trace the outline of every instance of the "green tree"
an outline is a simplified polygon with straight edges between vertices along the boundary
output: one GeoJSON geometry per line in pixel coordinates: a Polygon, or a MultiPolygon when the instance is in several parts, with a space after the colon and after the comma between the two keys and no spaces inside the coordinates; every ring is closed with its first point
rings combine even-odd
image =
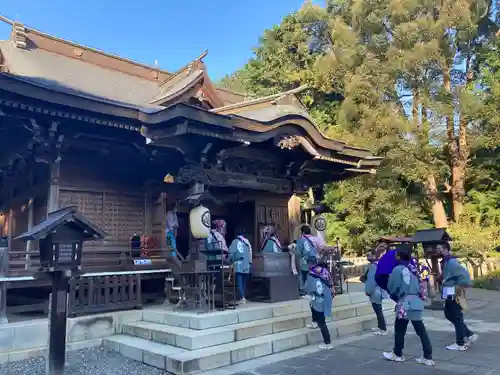
{"type": "MultiPolygon", "coordinates": [[[[477,0],[446,1],[424,0],[339,0],[327,2],[326,8],[306,4],[299,12],[286,16],[281,24],[265,32],[254,56],[244,68],[224,80],[225,84],[237,85],[252,95],[265,95],[294,88],[307,82],[310,88],[301,98],[325,134],[371,148],[376,154],[386,157],[378,176],[347,181],[329,186],[326,202],[336,210],[331,226],[357,250],[361,250],[381,234],[412,234],[415,229],[433,225],[440,227],[448,225],[448,211],[455,222],[463,212],[467,213],[465,226],[471,226],[471,212],[482,211],[495,197],[494,186],[478,191],[480,167],[472,163],[479,154],[470,138],[479,139],[489,132],[488,139],[498,130],[498,77],[491,45],[483,43],[492,35],[493,25],[487,17],[492,11],[490,2],[477,0]],[[482,88],[479,93],[474,91],[477,75],[481,75],[482,88]],[[483,122],[487,113],[491,119],[483,122]]],[[[455,223],[453,229],[462,230],[455,223]]],[[[486,223],[481,228],[491,228],[486,223]]]]}

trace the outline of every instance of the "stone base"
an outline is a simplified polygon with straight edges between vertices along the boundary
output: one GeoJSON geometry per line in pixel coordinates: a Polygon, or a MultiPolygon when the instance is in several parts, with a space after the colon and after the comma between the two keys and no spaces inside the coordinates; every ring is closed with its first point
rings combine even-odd
{"type": "MultiPolygon", "coordinates": [[[[249,303],[232,310],[201,314],[190,312],[174,312],[163,307],[143,310],[143,321],[124,325],[121,334],[103,340],[104,345],[128,358],[134,359],[177,375],[188,375],[221,367],[321,342],[321,335],[318,329],[312,330],[304,326],[311,321],[309,303],[307,298],[283,303],[264,304],[260,303],[249,303]]],[[[376,326],[376,319],[371,306],[363,292],[335,297],[333,316],[328,325],[333,340],[365,331],[376,326]]],[[[389,301],[384,304],[387,319],[392,319],[394,304],[389,301]]]]}

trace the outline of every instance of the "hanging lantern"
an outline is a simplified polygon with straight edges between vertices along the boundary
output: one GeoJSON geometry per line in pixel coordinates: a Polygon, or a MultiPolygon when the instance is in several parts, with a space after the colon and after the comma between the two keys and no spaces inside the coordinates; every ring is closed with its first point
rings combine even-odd
{"type": "Polygon", "coordinates": [[[211,217],[209,209],[201,205],[192,209],[189,216],[190,224],[190,229],[193,237],[198,238],[207,238],[210,232],[211,224],[211,217]]]}
{"type": "Polygon", "coordinates": [[[326,231],[327,225],[326,218],[321,214],[317,215],[315,215],[311,220],[311,224],[312,234],[316,236],[321,237],[324,241],[326,237],[326,231]]]}

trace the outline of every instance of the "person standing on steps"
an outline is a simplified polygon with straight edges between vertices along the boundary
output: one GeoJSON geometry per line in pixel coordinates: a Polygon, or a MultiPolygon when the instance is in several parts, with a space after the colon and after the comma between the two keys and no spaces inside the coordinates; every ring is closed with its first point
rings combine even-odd
{"type": "Polygon", "coordinates": [[[169,204],[169,208],[166,214],[166,240],[167,248],[169,248],[173,257],[177,257],[177,246],[176,241],[177,233],[179,225],[177,214],[177,203],[174,201],[169,204]]]}
{"type": "Polygon", "coordinates": [[[450,321],[454,326],[456,335],[456,339],[455,343],[446,347],[447,350],[456,351],[466,351],[470,345],[478,339],[478,335],[472,332],[464,322],[463,311],[466,307],[465,290],[473,285],[469,273],[458,261],[452,254],[450,246],[447,242],[443,244],[438,244],[436,248],[437,252],[442,255],[442,289],[445,302],[444,312],[446,319],[450,321]]]}
{"type": "Polygon", "coordinates": [[[247,238],[246,238],[241,232],[232,242],[229,248],[228,260],[232,262],[235,274],[235,280],[240,296],[240,303],[244,304],[247,302],[245,293],[246,285],[250,271],[250,263],[251,245],[247,238]]]}
{"type": "Polygon", "coordinates": [[[391,298],[396,302],[396,317],[394,327],[394,347],[392,352],[384,352],[383,357],[389,361],[398,362],[402,362],[405,360],[403,356],[404,342],[408,324],[411,321],[415,331],[420,338],[423,350],[423,356],[417,359],[418,363],[428,366],[434,366],[434,362],[432,359],[432,346],[423,321],[423,316],[425,295],[426,291],[417,269],[411,261],[411,252],[406,250],[401,250],[396,253],[396,257],[398,264],[391,273],[388,280],[387,288],[391,298]]]}
{"type": "Polygon", "coordinates": [[[370,264],[365,275],[364,280],[365,288],[365,293],[369,298],[377,318],[377,328],[374,328],[373,331],[376,335],[387,335],[387,330],[385,318],[383,312],[383,308],[382,303],[384,296],[385,292],[378,286],[376,282],[375,277],[377,266],[377,256],[371,252],[367,255],[367,259],[370,264]]]}
{"type": "Polygon", "coordinates": [[[264,228],[260,252],[264,253],[282,253],[282,246],[278,238],[276,225],[272,224],[268,225],[264,228]]]}
{"type": "Polygon", "coordinates": [[[312,316],[312,324],[307,326],[310,328],[314,328],[319,327],[323,338],[323,344],[319,345],[320,349],[332,349],[330,333],[326,323],[326,318],[331,316],[334,296],[332,292],[332,278],[324,260],[320,259],[316,264],[311,266],[305,282],[305,290],[310,297],[310,305],[312,316]]]}
{"type": "Polygon", "coordinates": [[[310,267],[317,263],[316,257],[318,252],[316,248],[312,234],[311,228],[308,224],[301,226],[301,236],[296,243],[295,252],[299,258],[300,269],[300,273],[302,280],[302,284],[304,288],[303,293],[307,293],[305,290],[305,284],[309,273],[310,267]]]}

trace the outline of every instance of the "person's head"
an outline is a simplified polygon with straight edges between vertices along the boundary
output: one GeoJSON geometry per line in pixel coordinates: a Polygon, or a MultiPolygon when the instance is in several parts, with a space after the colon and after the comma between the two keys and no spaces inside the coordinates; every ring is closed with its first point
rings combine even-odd
{"type": "Polygon", "coordinates": [[[224,235],[226,234],[226,223],[224,220],[220,219],[218,220],[216,220],[212,221],[213,226],[214,230],[215,230],[221,234],[224,235]]]}
{"type": "Polygon", "coordinates": [[[411,251],[410,251],[406,249],[401,249],[396,252],[396,258],[401,261],[405,263],[407,263],[411,261],[411,251]]]}
{"type": "Polygon", "coordinates": [[[436,253],[437,253],[441,256],[447,256],[451,255],[451,248],[449,244],[450,243],[440,243],[436,245],[436,253]]]}
{"type": "Polygon", "coordinates": [[[168,207],[168,210],[173,212],[177,212],[177,203],[176,201],[172,201],[172,203],[171,201],[168,207]]]}
{"type": "Polygon", "coordinates": [[[270,237],[275,236],[277,236],[277,228],[275,224],[268,224],[264,229],[264,236],[270,237]]]}
{"type": "Polygon", "coordinates": [[[311,232],[311,227],[308,225],[303,225],[301,228],[301,233],[304,235],[311,235],[312,231],[311,232]]]}
{"type": "Polygon", "coordinates": [[[382,241],[380,242],[379,242],[374,252],[379,259],[389,248],[388,242],[382,241]]]}

